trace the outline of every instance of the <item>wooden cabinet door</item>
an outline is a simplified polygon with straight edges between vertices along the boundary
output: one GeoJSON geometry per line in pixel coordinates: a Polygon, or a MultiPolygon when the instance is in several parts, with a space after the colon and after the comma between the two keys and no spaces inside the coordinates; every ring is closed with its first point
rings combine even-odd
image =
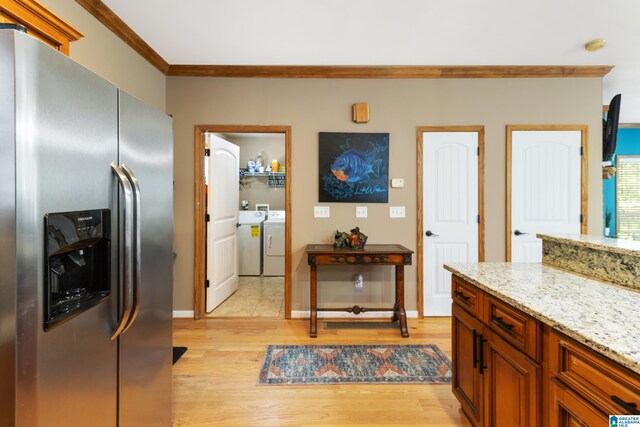
{"type": "Polygon", "coordinates": [[[541,369],[539,365],[504,341],[500,336],[485,328],[482,346],[484,363],[483,375],[485,407],[484,425],[493,427],[536,426],[541,425],[541,401],[539,395],[539,386],[541,382],[541,369]]]}
{"type": "Polygon", "coordinates": [[[483,407],[482,402],[482,379],[479,372],[478,360],[479,356],[477,352],[483,326],[479,321],[457,305],[453,303],[452,312],[452,337],[453,371],[452,386],[453,392],[461,404],[461,408],[474,426],[481,425],[483,407]]]}

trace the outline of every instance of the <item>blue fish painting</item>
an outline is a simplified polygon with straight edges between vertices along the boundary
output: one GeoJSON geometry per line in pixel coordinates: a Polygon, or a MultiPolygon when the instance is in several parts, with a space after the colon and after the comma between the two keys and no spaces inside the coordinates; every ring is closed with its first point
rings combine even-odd
{"type": "Polygon", "coordinates": [[[372,161],[366,157],[356,152],[349,151],[342,154],[336,159],[331,167],[331,171],[338,180],[349,183],[362,182],[369,182],[369,175],[372,174],[377,177],[379,174],[380,159],[376,159],[372,161]]]}
{"type": "Polygon", "coordinates": [[[388,171],[389,133],[339,133],[321,132],[319,144],[319,198],[319,202],[388,203],[388,171]]]}

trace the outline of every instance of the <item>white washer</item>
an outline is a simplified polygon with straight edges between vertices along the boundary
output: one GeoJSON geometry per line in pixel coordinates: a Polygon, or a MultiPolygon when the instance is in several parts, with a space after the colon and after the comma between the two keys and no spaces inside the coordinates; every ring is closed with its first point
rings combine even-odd
{"type": "Polygon", "coordinates": [[[262,274],[262,253],[263,231],[263,223],[265,219],[265,211],[239,211],[238,222],[238,251],[239,275],[243,275],[258,276],[262,274]]]}
{"type": "Polygon", "coordinates": [[[284,276],[285,254],[285,211],[276,211],[270,210],[267,218],[264,223],[264,267],[263,274],[266,276],[284,276]]]}

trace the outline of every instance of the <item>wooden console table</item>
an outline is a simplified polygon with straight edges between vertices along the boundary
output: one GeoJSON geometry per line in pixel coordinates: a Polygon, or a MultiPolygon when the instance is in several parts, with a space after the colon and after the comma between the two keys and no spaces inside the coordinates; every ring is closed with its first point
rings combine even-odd
{"type": "Polygon", "coordinates": [[[404,338],[409,336],[404,303],[404,265],[411,265],[413,251],[397,244],[368,244],[363,249],[343,248],[336,248],[332,245],[324,244],[309,244],[306,248],[310,270],[310,337],[317,337],[317,311],[329,311],[342,310],[356,314],[372,311],[393,311],[392,321],[398,321],[401,334],[404,338]],[[395,265],[395,302],[393,308],[367,308],[356,305],[345,308],[317,308],[317,267],[320,265],[350,266],[355,265],[395,265]]]}

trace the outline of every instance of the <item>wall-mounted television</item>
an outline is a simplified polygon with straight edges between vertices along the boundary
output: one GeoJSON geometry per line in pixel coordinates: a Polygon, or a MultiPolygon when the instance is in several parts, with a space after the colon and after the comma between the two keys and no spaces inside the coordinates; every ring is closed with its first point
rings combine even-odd
{"type": "Polygon", "coordinates": [[[621,94],[617,94],[612,99],[609,105],[609,109],[605,120],[603,118],[603,158],[602,156],[603,165],[610,165],[612,160],[613,154],[615,153],[620,109],[621,98],[621,94]]]}

